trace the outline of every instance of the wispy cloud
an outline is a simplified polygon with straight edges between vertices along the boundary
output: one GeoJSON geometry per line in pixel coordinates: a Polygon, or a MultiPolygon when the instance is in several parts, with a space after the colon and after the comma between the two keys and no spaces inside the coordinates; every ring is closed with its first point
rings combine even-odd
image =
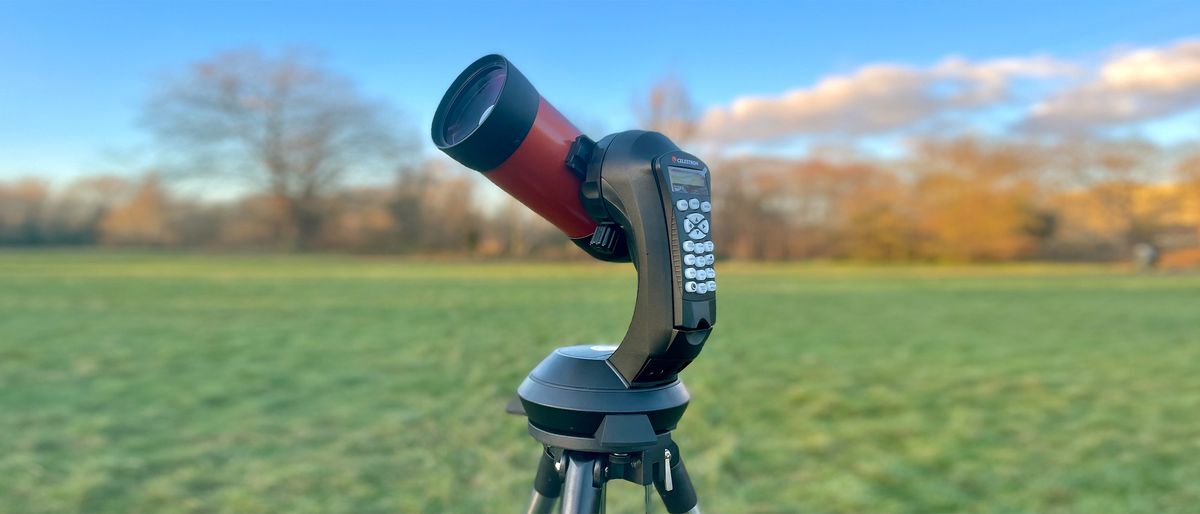
{"type": "Polygon", "coordinates": [[[796,89],[775,97],[742,97],[725,106],[710,109],[701,120],[701,137],[708,140],[730,142],[774,139],[807,134],[869,135],[904,129],[949,113],[981,109],[1004,101],[1009,97],[1014,79],[1059,77],[1076,72],[1075,65],[1045,56],[1032,56],[975,62],[959,57],[949,57],[929,67],[916,67],[893,63],[872,64],[861,67],[849,74],[824,77],[811,86],[796,89]]]}
{"type": "Polygon", "coordinates": [[[866,136],[901,133],[958,118],[949,114],[976,115],[1002,104],[1025,112],[1011,127],[1022,131],[1057,134],[1081,132],[1144,122],[1200,108],[1200,39],[1190,39],[1166,45],[1118,51],[1096,64],[1044,55],[1021,56],[975,61],[953,55],[926,67],[888,62],[867,64],[847,73],[824,76],[814,83],[774,96],[745,96],[708,110],[700,120],[700,139],[715,143],[759,142],[814,135],[866,136]],[[1013,94],[1021,80],[1037,86],[1013,94]]]}
{"type": "Polygon", "coordinates": [[[1069,87],[1032,106],[1022,127],[1038,131],[1077,132],[1121,124],[1143,121],[1178,113],[1200,106],[1200,39],[1192,39],[1164,47],[1139,49],[1117,53],[1101,65],[1086,82],[1069,87]]]}

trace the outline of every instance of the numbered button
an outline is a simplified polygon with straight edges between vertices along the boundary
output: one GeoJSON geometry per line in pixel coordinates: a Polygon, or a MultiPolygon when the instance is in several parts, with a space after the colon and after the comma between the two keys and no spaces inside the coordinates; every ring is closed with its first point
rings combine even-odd
{"type": "Polygon", "coordinates": [[[705,282],[701,282],[697,284],[697,292],[701,294],[703,294],[707,293],[709,289],[707,283],[705,282]]]}
{"type": "Polygon", "coordinates": [[[697,292],[698,287],[696,282],[689,281],[685,283],[684,287],[685,291],[690,292],[697,292]]]}
{"type": "Polygon", "coordinates": [[[694,209],[698,209],[701,205],[699,200],[695,198],[693,198],[688,201],[688,204],[689,208],[694,209]]]}
{"type": "Polygon", "coordinates": [[[717,286],[715,281],[709,281],[705,283],[708,287],[708,290],[714,292],[717,290],[717,286]]]}
{"type": "Polygon", "coordinates": [[[681,211],[687,211],[689,207],[689,202],[681,199],[676,202],[676,206],[677,210],[681,211]]]}
{"type": "Polygon", "coordinates": [[[682,243],[682,247],[685,252],[691,252],[695,249],[696,243],[693,243],[695,242],[689,240],[682,243]]]}
{"type": "Polygon", "coordinates": [[[683,264],[690,266],[696,264],[696,255],[688,254],[683,256],[683,264]]]}
{"type": "Polygon", "coordinates": [[[702,201],[704,202],[701,202],[700,207],[701,211],[705,213],[710,212],[712,207],[710,202],[706,201],[702,201]]]}

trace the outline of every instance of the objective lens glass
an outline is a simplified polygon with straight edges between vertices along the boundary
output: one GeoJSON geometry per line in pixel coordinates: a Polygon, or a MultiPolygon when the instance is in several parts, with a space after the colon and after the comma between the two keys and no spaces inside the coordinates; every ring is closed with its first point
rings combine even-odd
{"type": "Polygon", "coordinates": [[[503,66],[495,65],[480,69],[458,92],[447,110],[443,127],[443,137],[447,145],[454,145],[465,139],[478,128],[491,113],[504,86],[507,73],[503,66]]]}

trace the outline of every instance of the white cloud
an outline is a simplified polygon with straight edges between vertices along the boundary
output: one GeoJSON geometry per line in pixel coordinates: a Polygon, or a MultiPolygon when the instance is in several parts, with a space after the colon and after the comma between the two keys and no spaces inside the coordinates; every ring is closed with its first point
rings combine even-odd
{"type": "Polygon", "coordinates": [[[740,97],[727,106],[710,109],[701,120],[700,134],[703,140],[726,142],[773,139],[804,134],[832,134],[861,135],[885,133],[913,126],[951,112],[972,110],[994,105],[1009,98],[1014,78],[1045,78],[1062,76],[1074,72],[1072,65],[1045,56],[1035,56],[974,62],[958,57],[949,57],[927,68],[888,63],[866,65],[848,74],[825,77],[810,87],[797,89],[775,97],[740,97]]]}
{"type": "Polygon", "coordinates": [[[1133,51],[1118,53],[1102,64],[1088,81],[1061,91],[1031,107],[1023,128],[1041,131],[1074,132],[1107,126],[1142,121],[1178,113],[1200,106],[1200,40],[1187,40],[1166,47],[1138,49],[1133,51]]]}

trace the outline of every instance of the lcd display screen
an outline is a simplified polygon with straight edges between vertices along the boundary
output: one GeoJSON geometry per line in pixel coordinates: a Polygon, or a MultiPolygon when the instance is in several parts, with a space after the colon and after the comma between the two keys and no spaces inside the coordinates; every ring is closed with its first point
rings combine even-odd
{"type": "Polygon", "coordinates": [[[695,193],[701,193],[706,192],[707,186],[705,174],[707,170],[697,170],[672,166],[668,166],[668,170],[673,190],[695,193]]]}

